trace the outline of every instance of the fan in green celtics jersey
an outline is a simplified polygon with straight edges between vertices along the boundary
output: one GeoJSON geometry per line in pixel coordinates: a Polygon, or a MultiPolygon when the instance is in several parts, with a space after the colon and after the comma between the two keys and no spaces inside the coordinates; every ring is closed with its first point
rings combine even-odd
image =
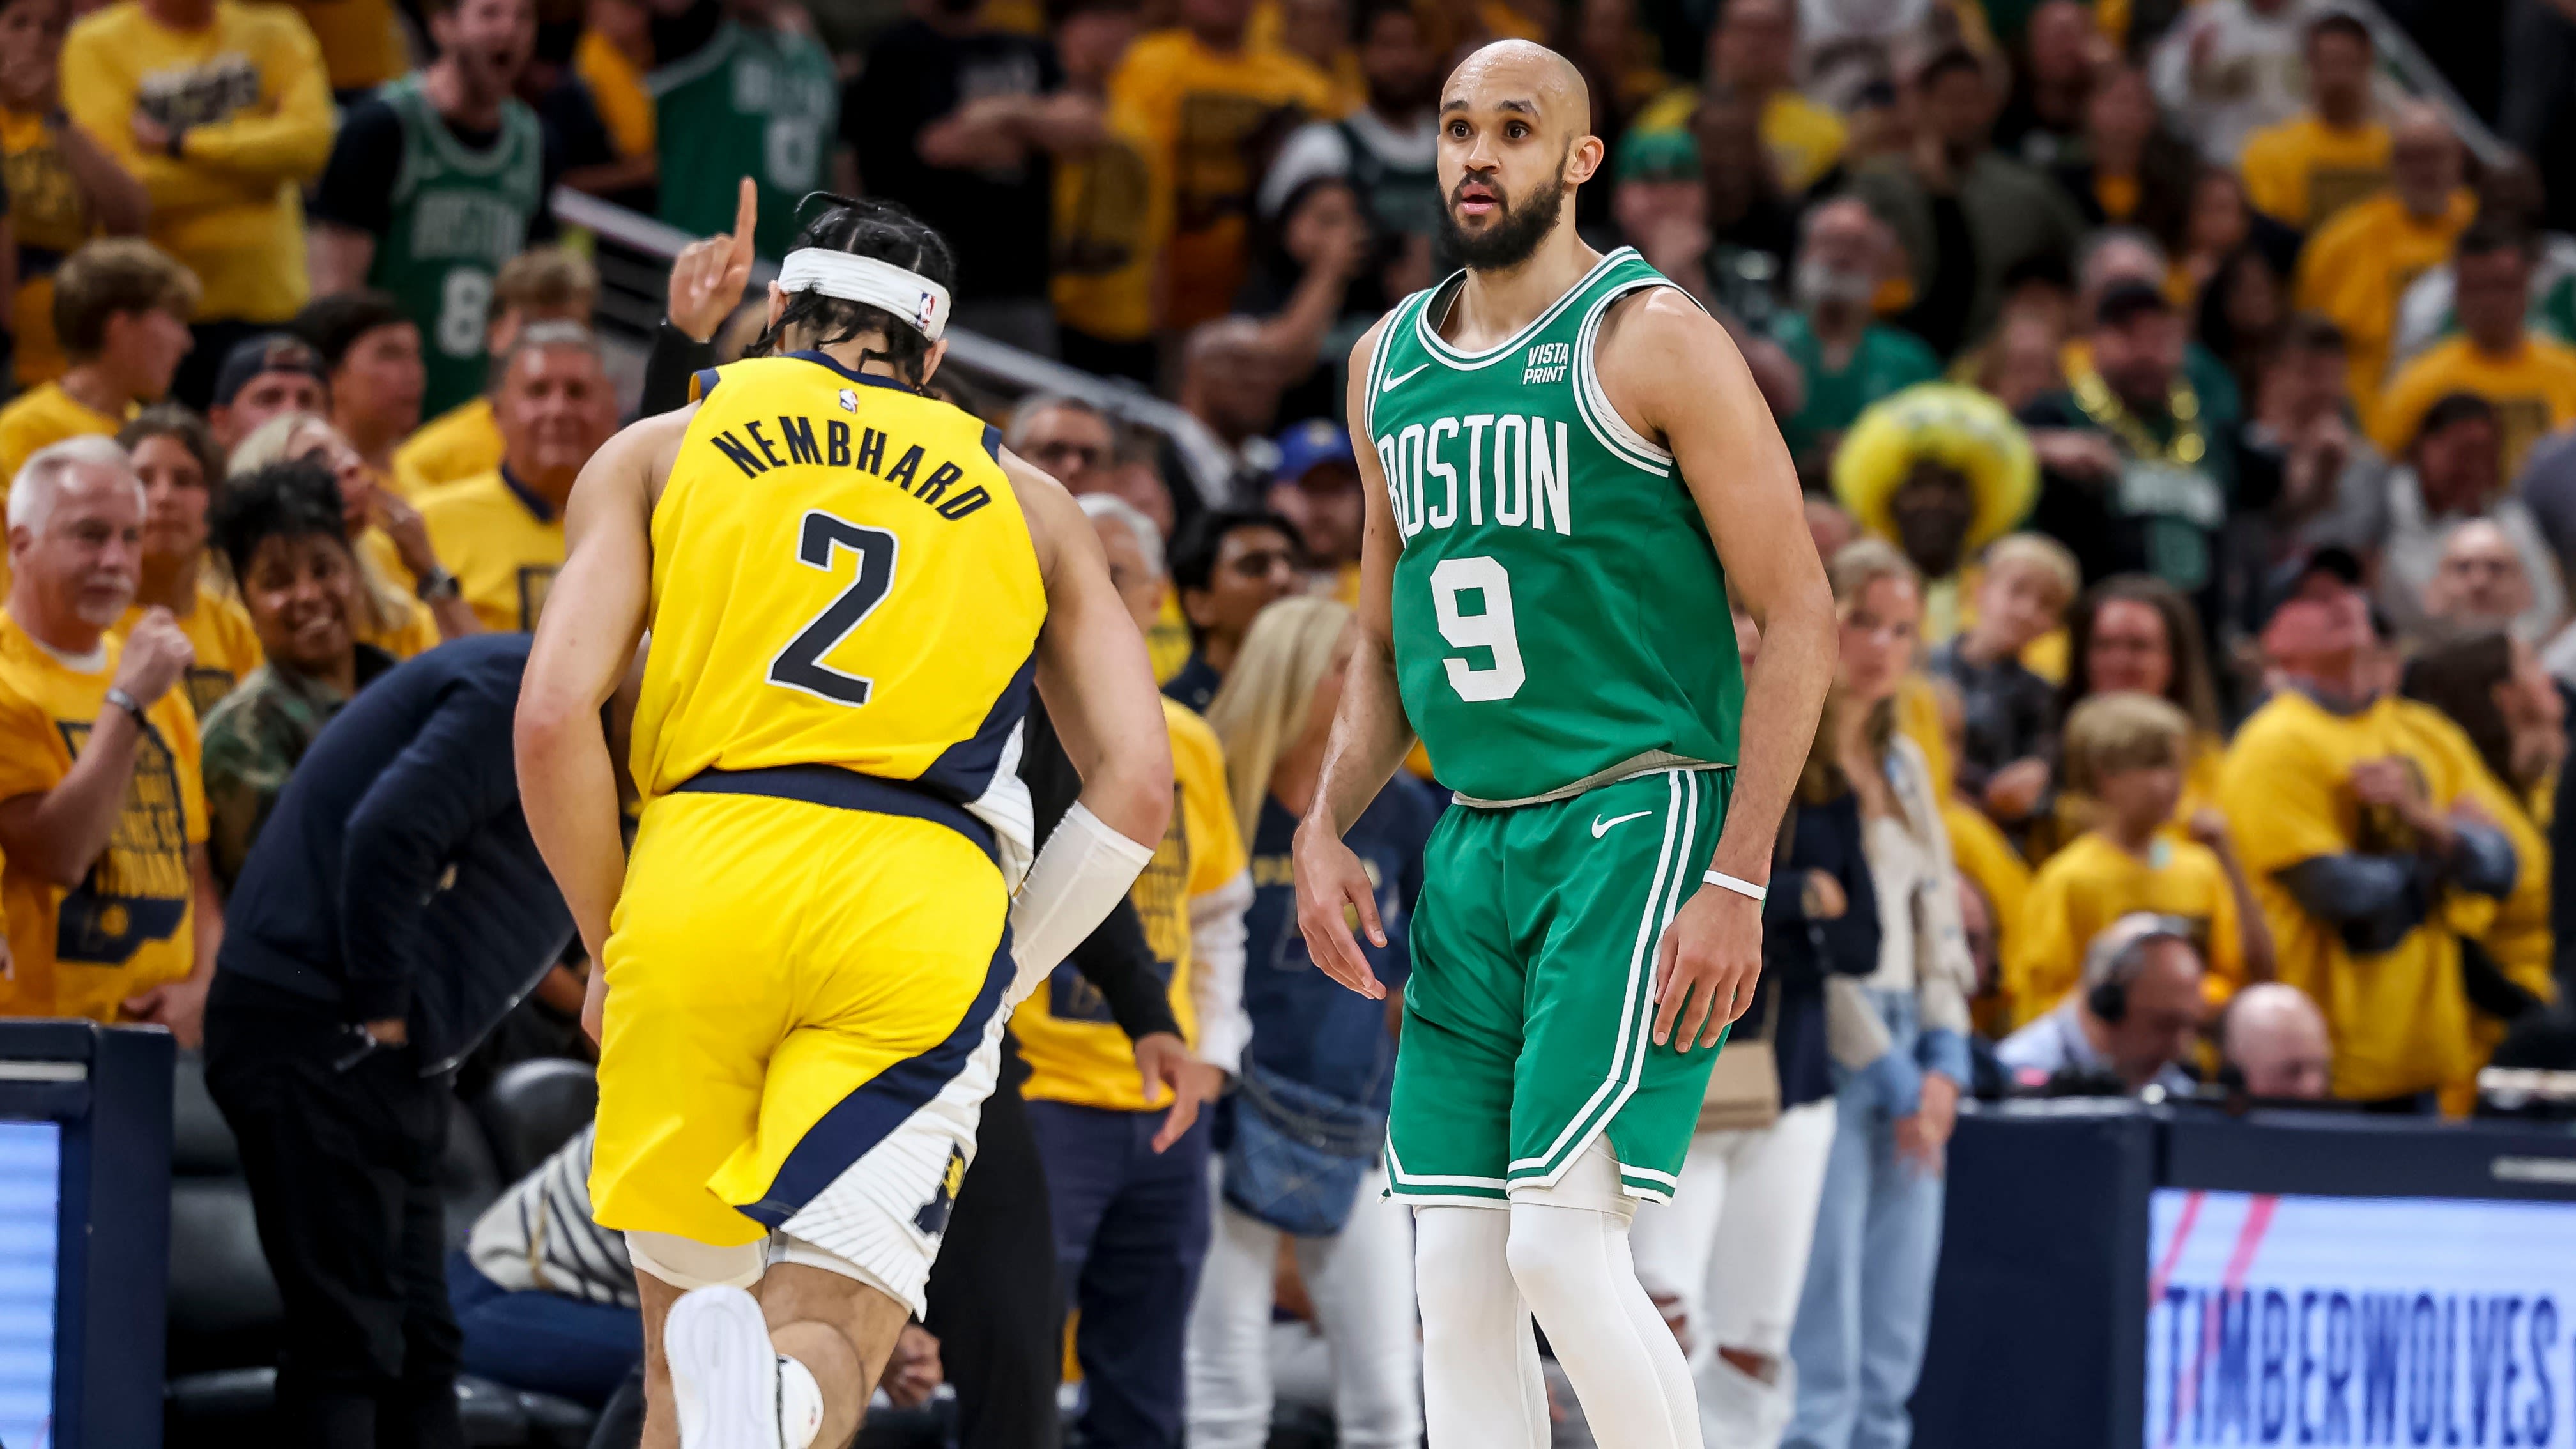
{"type": "Polygon", "coordinates": [[[1601,164],[1584,81],[1564,58],[1528,42],[1501,42],[1471,54],[1443,89],[1437,169],[1445,241],[1467,270],[1396,307],[1354,349],[1348,414],[1369,482],[1357,645],[1315,799],[1294,849],[1301,927],[1318,964],[1365,995],[1382,995],[1346,919],[1383,941],[1367,873],[1339,838],[1420,736],[1439,780],[1457,794],[1428,847],[1388,1134],[1391,1191],[1415,1208],[1430,1449],[1546,1445],[1549,1427],[1529,1316],[1544,1325],[1604,1449],[1698,1449],[1699,1422],[1686,1363],[1629,1265],[1626,1228],[1637,1201],[1670,1198],[1724,1029],[1748,1006],[1760,965],[1761,903],[1774,839],[1836,664],[1834,609],[1779,430],[1727,332],[1629,249],[1598,254],[1578,237],[1570,196],[1601,164]],[[1763,632],[1757,664],[1742,668],[1730,622],[1731,591],[1763,632]]]}
{"type": "Polygon", "coordinates": [[[760,184],[758,252],[780,258],[797,231],[796,208],[806,193],[831,186],[829,162],[838,131],[839,89],[830,55],[811,36],[791,27],[773,0],[695,0],[676,20],[656,27],[656,44],[668,44],[674,33],[705,36],[703,42],[665,52],[645,79],[655,101],[661,219],[699,237],[721,232],[732,218],[737,181],[748,175],[760,184]]]}
{"type": "Polygon", "coordinates": [[[546,165],[539,117],[512,93],[534,49],[536,24],[533,0],[432,0],[425,6],[438,56],[426,69],[387,84],[349,110],[316,193],[310,263],[317,297],[368,285],[393,295],[421,331],[425,382],[422,416],[436,416],[482,393],[488,369],[486,330],[495,274],[525,248],[544,214],[546,165]]]}

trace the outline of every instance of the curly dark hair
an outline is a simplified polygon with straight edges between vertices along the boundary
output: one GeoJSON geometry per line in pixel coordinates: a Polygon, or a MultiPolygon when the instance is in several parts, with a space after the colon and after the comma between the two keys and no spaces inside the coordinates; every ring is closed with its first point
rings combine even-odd
{"type": "Polygon", "coordinates": [[[315,460],[298,460],[272,464],[227,481],[209,512],[211,546],[225,559],[236,579],[245,579],[260,544],[272,537],[301,538],[320,535],[348,544],[337,481],[329,469],[315,460]]]}
{"type": "MultiPolygon", "coordinates": [[[[956,287],[956,263],[952,247],[937,231],[900,204],[878,199],[859,199],[815,191],[798,202],[797,214],[818,201],[826,204],[820,214],[802,226],[790,250],[816,248],[872,258],[904,267],[953,292],[956,287]]],[[[863,349],[861,360],[885,361],[901,379],[917,389],[923,386],[932,343],[910,324],[875,306],[807,291],[791,294],[781,314],[744,352],[749,357],[777,356],[784,336],[792,329],[805,329],[815,347],[844,343],[874,334],[883,340],[884,347],[863,349]]]]}

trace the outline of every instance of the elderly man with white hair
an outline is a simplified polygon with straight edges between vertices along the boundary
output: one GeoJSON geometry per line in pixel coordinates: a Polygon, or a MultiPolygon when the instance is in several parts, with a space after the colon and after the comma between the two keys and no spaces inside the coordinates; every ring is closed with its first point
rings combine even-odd
{"type": "Polygon", "coordinates": [[[168,610],[152,608],[121,639],[110,635],[139,586],[144,489],[124,451],[105,437],[81,437],[40,449],[22,467],[8,492],[7,517],[12,582],[0,630],[0,882],[15,968],[0,984],[0,1015],[73,1017],[164,1024],[188,1047],[196,1044],[220,929],[220,910],[204,847],[208,819],[200,777],[197,722],[179,683],[194,654],[168,610]]]}

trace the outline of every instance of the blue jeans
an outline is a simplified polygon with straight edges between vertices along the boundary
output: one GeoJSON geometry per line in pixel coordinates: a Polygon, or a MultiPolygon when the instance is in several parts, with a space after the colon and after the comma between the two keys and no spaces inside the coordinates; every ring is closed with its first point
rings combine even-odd
{"type": "Polygon", "coordinates": [[[1026,1106],[1045,1170],[1062,1284],[1079,1317],[1074,1346],[1088,1398],[1075,1442],[1110,1449],[1180,1449],[1184,1436],[1186,1325],[1213,1230],[1209,1168],[1212,1114],[1207,1113],[1163,1155],[1150,1148],[1165,1112],[1109,1110],[1034,1099],[1026,1106]]]}
{"type": "Polygon", "coordinates": [[[617,1305],[592,1303],[541,1291],[508,1291],[479,1272],[461,1250],[448,1256],[448,1289],[463,1336],[461,1368],[513,1388],[565,1397],[595,1409],[601,1407],[643,1355],[640,1313],[617,1305]]]}
{"type": "MultiPolygon", "coordinates": [[[[1784,1449],[1906,1449],[1912,1432],[1907,1406],[1921,1366],[1942,1229],[1943,1179],[1896,1155],[1892,1115],[1870,1082],[1836,1067],[1838,1124],[1820,1203],[1817,1230],[1789,1349],[1796,1371],[1796,1410],[1784,1449]]],[[[1894,1040],[1892,1050],[1911,1056],[1917,1041],[1916,1003],[1911,993],[1870,992],[1894,1040]]]]}

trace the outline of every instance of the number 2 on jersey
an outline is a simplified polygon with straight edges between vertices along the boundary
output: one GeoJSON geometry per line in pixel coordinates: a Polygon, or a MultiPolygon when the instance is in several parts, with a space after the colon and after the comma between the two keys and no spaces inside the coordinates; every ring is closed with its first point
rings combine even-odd
{"type": "Polygon", "coordinates": [[[823,665],[822,657],[840,644],[886,598],[895,577],[899,539],[888,530],[860,525],[816,509],[805,514],[800,527],[798,563],[837,575],[839,552],[846,550],[855,556],[855,572],[848,586],[777,654],[768,670],[768,682],[837,703],[858,706],[868,704],[874,681],[823,665]]]}
{"type": "Polygon", "coordinates": [[[1430,578],[1437,623],[1442,637],[1456,649],[1488,649],[1494,658],[1491,667],[1478,668],[1463,658],[1448,657],[1442,661],[1452,690],[1466,702],[1491,702],[1513,698],[1525,682],[1526,672],[1518,640],[1508,572],[1500,562],[1486,555],[1443,559],[1432,570],[1430,578]],[[1483,612],[1470,615],[1459,612],[1458,597],[1464,591],[1482,595],[1483,612]]]}

